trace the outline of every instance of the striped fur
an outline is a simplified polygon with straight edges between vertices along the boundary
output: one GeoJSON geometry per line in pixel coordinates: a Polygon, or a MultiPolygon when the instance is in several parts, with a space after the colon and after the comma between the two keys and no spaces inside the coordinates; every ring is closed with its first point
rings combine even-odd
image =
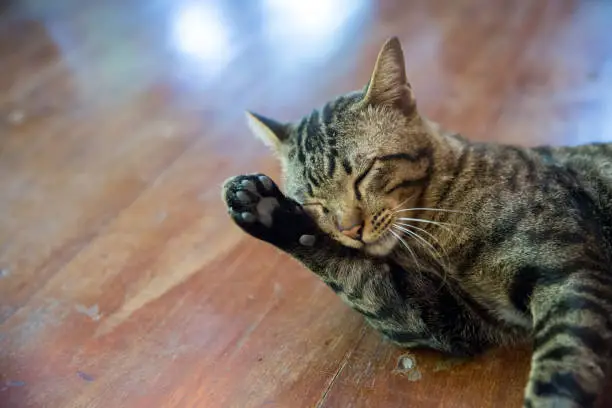
{"type": "Polygon", "coordinates": [[[277,192],[278,207],[272,228],[256,229],[238,216],[235,197],[245,179],[231,179],[225,186],[226,200],[235,221],[249,233],[279,247],[303,263],[386,337],[403,346],[433,348],[450,354],[473,355],[493,346],[532,341],[534,348],[531,370],[525,392],[524,407],[593,407],[604,385],[612,344],[612,144],[594,144],[576,147],[543,147],[532,149],[515,146],[475,143],[445,131],[419,114],[410,86],[406,80],[402,52],[398,41],[392,38],[382,49],[369,84],[364,90],[339,97],[294,124],[283,124],[252,114],[252,129],[272,146],[282,162],[286,193],[277,192]],[[354,239],[342,234],[338,226],[349,215],[363,219],[362,238],[354,239]],[[300,245],[302,233],[318,237],[314,245],[300,245]],[[285,206],[302,207],[306,213],[284,210],[285,206]]]}

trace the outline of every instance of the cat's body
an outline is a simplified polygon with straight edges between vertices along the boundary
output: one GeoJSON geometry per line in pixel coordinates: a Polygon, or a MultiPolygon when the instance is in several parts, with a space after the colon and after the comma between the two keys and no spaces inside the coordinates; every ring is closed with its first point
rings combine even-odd
{"type": "Polygon", "coordinates": [[[389,41],[382,50],[367,90],[340,97],[295,125],[282,125],[257,115],[250,116],[255,132],[276,150],[284,169],[286,197],[265,175],[240,176],[227,181],[224,190],[231,216],[245,231],[284,250],[309,268],[385,336],[405,347],[426,347],[457,355],[472,355],[492,346],[533,340],[534,353],[525,401],[525,407],[592,407],[603,386],[612,344],[612,144],[533,149],[491,144],[473,143],[443,131],[417,113],[412,92],[405,79],[402,53],[396,40],[389,41]]]}

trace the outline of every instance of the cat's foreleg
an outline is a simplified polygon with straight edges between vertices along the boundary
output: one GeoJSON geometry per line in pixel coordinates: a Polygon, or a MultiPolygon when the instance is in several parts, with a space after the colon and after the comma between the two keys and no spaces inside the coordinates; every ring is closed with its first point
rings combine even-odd
{"type": "Polygon", "coordinates": [[[226,181],[223,187],[223,198],[226,204],[229,214],[233,220],[243,231],[256,238],[271,244],[293,256],[306,253],[315,258],[315,253],[321,246],[324,236],[310,216],[306,214],[300,204],[285,196],[270,178],[262,174],[250,174],[233,177],[226,181]]]}

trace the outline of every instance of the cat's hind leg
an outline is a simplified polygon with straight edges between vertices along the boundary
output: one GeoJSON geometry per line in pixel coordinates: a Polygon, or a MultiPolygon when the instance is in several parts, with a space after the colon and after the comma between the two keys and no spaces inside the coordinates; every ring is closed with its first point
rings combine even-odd
{"type": "Polygon", "coordinates": [[[534,291],[531,302],[531,306],[534,324],[534,350],[524,404],[525,408],[550,408],[554,407],[575,408],[587,408],[594,407],[598,396],[604,388],[610,361],[612,346],[612,275],[586,271],[573,275],[563,282],[553,285],[537,287],[534,291]]]}

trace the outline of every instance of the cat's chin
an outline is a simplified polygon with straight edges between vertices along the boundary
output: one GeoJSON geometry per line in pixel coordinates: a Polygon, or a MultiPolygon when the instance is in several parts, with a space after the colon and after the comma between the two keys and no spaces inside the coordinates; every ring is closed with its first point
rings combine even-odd
{"type": "Polygon", "coordinates": [[[369,243],[364,246],[364,251],[371,256],[382,257],[386,256],[391,253],[397,244],[397,240],[391,235],[386,235],[372,243],[369,243]]]}

